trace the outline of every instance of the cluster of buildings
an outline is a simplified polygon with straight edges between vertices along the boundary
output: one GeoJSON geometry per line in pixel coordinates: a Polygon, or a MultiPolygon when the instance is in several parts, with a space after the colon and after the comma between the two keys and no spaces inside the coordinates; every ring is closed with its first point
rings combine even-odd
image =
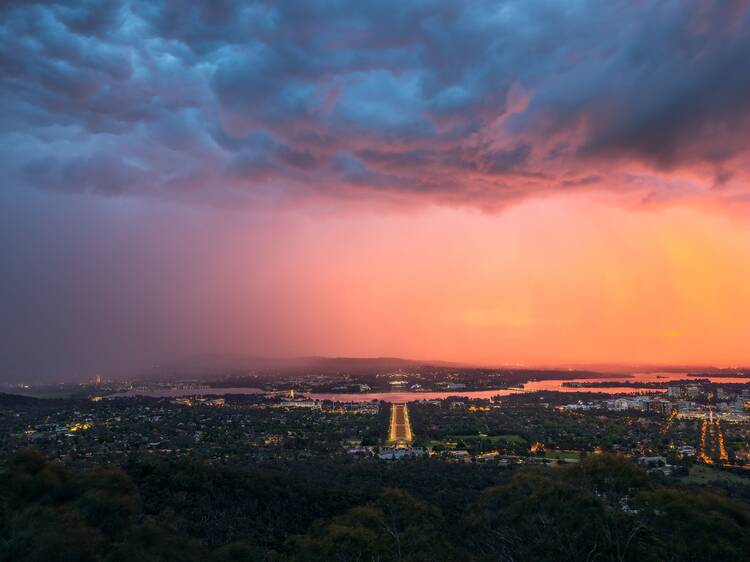
{"type": "Polygon", "coordinates": [[[342,402],[326,400],[318,400],[306,398],[284,398],[273,405],[282,408],[305,409],[316,410],[325,412],[336,413],[374,415],[379,412],[379,402],[375,401],[365,402],[342,402]]]}
{"type": "Polygon", "coordinates": [[[196,397],[177,397],[172,403],[189,407],[196,406],[221,407],[225,406],[225,398],[211,398],[195,396],[196,397]]]}
{"type": "Polygon", "coordinates": [[[89,418],[82,420],[68,423],[46,423],[38,424],[32,427],[27,428],[23,433],[26,438],[32,443],[37,440],[46,436],[55,436],[74,437],[77,432],[84,432],[94,427],[93,421],[89,418]]]}
{"type": "Polygon", "coordinates": [[[646,396],[634,396],[632,397],[621,397],[604,400],[593,400],[585,402],[581,401],[560,406],[556,409],[563,411],[584,411],[593,410],[626,411],[652,412],[667,415],[671,413],[674,407],[673,403],[668,400],[646,396]]]}
{"type": "Polygon", "coordinates": [[[379,449],[378,453],[378,457],[383,460],[399,460],[405,458],[424,457],[428,452],[424,449],[420,447],[410,447],[386,446],[379,449]]]}
{"type": "Polygon", "coordinates": [[[0,407],[0,431],[5,436],[0,455],[23,446],[33,445],[51,457],[75,462],[91,459],[109,463],[135,453],[175,456],[197,455],[211,462],[226,462],[230,459],[245,462],[261,459],[295,458],[312,454],[327,454],[340,449],[342,443],[364,441],[372,444],[378,439],[378,402],[346,403],[249,395],[240,395],[232,398],[195,396],[175,398],[134,397],[99,401],[79,399],[61,402],[34,401],[28,405],[20,399],[18,405],[0,407]]]}
{"type": "MultiPolygon", "coordinates": [[[[675,469],[675,465],[669,463],[667,457],[660,455],[652,455],[648,456],[642,456],[637,458],[637,464],[649,472],[654,473],[658,472],[666,476],[671,476],[675,469]]],[[[690,445],[682,445],[676,448],[677,459],[694,458],[697,456],[698,452],[696,448],[690,445]]]]}
{"type": "Polygon", "coordinates": [[[744,389],[738,392],[731,392],[719,387],[714,390],[709,390],[698,384],[669,386],[666,393],[661,396],[624,396],[603,400],[581,401],[561,406],[557,409],[568,411],[578,411],[597,410],[651,412],[666,415],[674,413],[681,418],[703,418],[710,408],[719,419],[735,422],[750,421],[750,389],[744,389]]]}
{"type": "Polygon", "coordinates": [[[351,383],[353,384],[342,385],[336,386],[331,389],[334,391],[346,392],[349,391],[366,392],[370,392],[372,389],[370,385],[361,383],[351,383]]]}
{"type": "Polygon", "coordinates": [[[671,399],[680,403],[698,400],[703,400],[715,403],[718,410],[734,410],[739,411],[750,408],[750,389],[744,388],[738,391],[733,391],[720,387],[708,389],[696,384],[688,385],[674,385],[668,387],[666,395],[671,399]]]}
{"type": "Polygon", "coordinates": [[[653,412],[666,415],[672,412],[673,406],[671,401],[658,398],[654,398],[646,396],[635,396],[637,397],[619,398],[605,401],[606,409],[616,411],[634,410],[644,412],[653,412]]]}

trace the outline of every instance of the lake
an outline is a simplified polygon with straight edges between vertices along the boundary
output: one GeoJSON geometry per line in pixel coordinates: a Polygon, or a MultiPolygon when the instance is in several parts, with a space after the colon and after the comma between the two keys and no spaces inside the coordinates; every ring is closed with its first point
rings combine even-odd
{"type": "MultiPolygon", "coordinates": [[[[320,400],[332,400],[345,402],[378,400],[388,402],[405,402],[419,400],[443,399],[453,396],[486,399],[496,396],[543,391],[556,391],[573,393],[590,392],[609,394],[630,394],[646,392],[661,393],[667,389],[646,389],[633,386],[619,386],[587,388],[564,387],[562,383],[613,382],[662,382],[666,384],[672,381],[693,379],[686,373],[658,372],[649,372],[620,377],[567,379],[533,380],[513,389],[502,389],[471,391],[464,390],[419,392],[413,391],[374,392],[364,393],[307,393],[306,396],[320,400]]],[[[259,394],[265,392],[258,388],[230,387],[226,388],[192,389],[167,389],[131,391],[113,394],[108,397],[131,397],[139,395],[154,397],[174,397],[198,395],[259,394]]],[[[717,384],[746,383],[750,382],[750,377],[717,377],[707,376],[706,378],[717,384]]]]}

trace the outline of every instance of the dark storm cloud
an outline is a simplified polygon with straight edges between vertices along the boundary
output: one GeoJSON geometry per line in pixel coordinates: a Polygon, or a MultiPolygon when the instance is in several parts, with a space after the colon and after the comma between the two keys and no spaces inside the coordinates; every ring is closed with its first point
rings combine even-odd
{"type": "Polygon", "coordinates": [[[745,132],[750,116],[750,18],[747,1],[585,2],[518,1],[490,2],[343,2],[115,1],[102,2],[5,2],[0,15],[0,140],[6,177],[18,185],[76,192],[150,195],[218,202],[273,194],[273,201],[317,192],[334,196],[392,191],[427,200],[489,202],[517,196],[529,190],[624,185],[633,172],[663,174],[688,170],[722,187],[746,176],[750,138],[745,132]]]}
{"type": "Polygon", "coordinates": [[[49,189],[64,190],[68,189],[83,192],[99,192],[103,194],[116,195],[125,193],[133,186],[148,182],[148,178],[137,168],[128,164],[121,159],[105,153],[106,154],[95,154],[90,157],[70,158],[62,161],[50,158],[34,161],[26,167],[26,175],[33,181],[35,185],[49,189]]]}

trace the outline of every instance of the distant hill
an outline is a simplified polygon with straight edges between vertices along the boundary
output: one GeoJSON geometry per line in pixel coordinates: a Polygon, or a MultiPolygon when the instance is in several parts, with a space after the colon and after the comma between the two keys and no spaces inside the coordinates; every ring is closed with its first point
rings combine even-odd
{"type": "Polygon", "coordinates": [[[0,406],[6,406],[9,404],[35,404],[39,402],[39,398],[35,398],[31,396],[24,396],[20,394],[10,394],[6,392],[0,392],[0,406]]]}
{"type": "Polygon", "coordinates": [[[28,396],[5,393],[0,393],[0,407],[21,407],[34,406],[40,404],[41,399],[28,396]]]}
{"type": "Polygon", "coordinates": [[[266,374],[358,374],[379,373],[404,369],[410,370],[430,367],[445,368],[475,368],[528,373],[542,375],[552,372],[565,374],[569,376],[587,374],[624,374],[642,372],[691,372],[723,374],[729,371],[714,367],[607,364],[575,364],[555,366],[510,366],[449,362],[433,360],[417,360],[394,357],[334,357],[310,356],[287,358],[254,356],[250,355],[205,353],[191,355],[166,362],[144,373],[141,379],[156,378],[161,380],[192,379],[208,380],[230,376],[241,376],[250,373],[261,375],[266,374]]]}
{"type": "Polygon", "coordinates": [[[149,375],[163,378],[176,377],[180,378],[191,377],[200,377],[225,376],[229,374],[243,374],[248,372],[291,373],[301,372],[308,373],[362,373],[414,368],[426,366],[459,367],[461,364],[437,361],[424,361],[390,357],[361,358],[341,357],[321,357],[317,356],[290,358],[276,358],[223,354],[199,354],[186,357],[161,365],[149,375]]]}
{"type": "Polygon", "coordinates": [[[708,365],[687,364],[683,365],[675,364],[670,365],[658,364],[627,364],[605,363],[578,363],[557,367],[558,368],[568,367],[572,369],[581,370],[594,371],[604,373],[642,373],[646,372],[685,373],[710,373],[716,375],[727,373],[735,373],[739,371],[750,371],[750,368],[732,367],[734,368],[725,368],[708,365]]]}

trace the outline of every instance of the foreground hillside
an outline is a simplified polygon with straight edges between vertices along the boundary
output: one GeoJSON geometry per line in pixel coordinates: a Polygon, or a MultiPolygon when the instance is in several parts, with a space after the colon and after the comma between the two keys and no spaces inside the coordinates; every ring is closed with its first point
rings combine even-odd
{"type": "Polygon", "coordinates": [[[7,460],[0,476],[0,561],[150,561],[361,560],[373,561],[418,560],[744,560],[750,548],[750,506],[732,498],[725,492],[703,487],[685,487],[656,483],[627,459],[606,455],[588,457],[579,466],[505,471],[483,466],[416,461],[391,464],[332,462],[246,468],[214,467],[197,462],[133,461],[122,467],[101,466],[73,471],[31,449],[22,449],[7,460]]]}

